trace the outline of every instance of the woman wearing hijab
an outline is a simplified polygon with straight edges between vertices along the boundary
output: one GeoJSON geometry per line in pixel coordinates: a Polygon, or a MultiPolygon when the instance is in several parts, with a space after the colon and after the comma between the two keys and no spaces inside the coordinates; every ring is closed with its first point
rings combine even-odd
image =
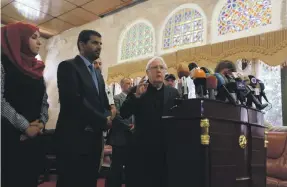
{"type": "Polygon", "coordinates": [[[39,166],[42,164],[44,156],[41,151],[43,147],[35,136],[40,135],[44,126],[48,119],[48,107],[46,90],[43,75],[44,63],[35,58],[38,53],[41,44],[40,39],[39,29],[31,25],[22,23],[17,23],[5,26],[1,28],[1,114],[1,121],[2,151],[1,155],[2,159],[2,187],[9,187],[21,186],[26,187],[36,187],[38,182],[39,172],[39,166]]]}

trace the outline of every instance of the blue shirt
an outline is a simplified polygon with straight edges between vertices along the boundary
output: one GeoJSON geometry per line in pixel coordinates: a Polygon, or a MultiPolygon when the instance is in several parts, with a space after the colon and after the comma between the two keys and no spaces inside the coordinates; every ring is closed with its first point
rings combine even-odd
{"type": "Polygon", "coordinates": [[[92,73],[89,67],[92,63],[86,58],[84,56],[80,55],[79,55],[82,59],[87,67],[88,71],[91,73],[92,73]]]}
{"type": "MultiPolygon", "coordinates": [[[[93,77],[93,75],[91,74],[95,73],[96,74],[95,70],[94,72],[91,72],[91,69],[89,67],[92,63],[86,58],[84,56],[80,55],[80,56],[83,60],[85,64],[86,65],[88,70],[93,77]]],[[[105,114],[104,115],[108,117],[109,116],[111,115],[110,111],[109,111],[105,109],[105,114]]],[[[98,81],[97,80],[95,81],[94,79],[95,83],[96,84],[97,84],[96,86],[99,92],[98,86],[98,81]]]]}
{"type": "Polygon", "coordinates": [[[80,56],[84,62],[87,67],[87,68],[90,73],[92,77],[98,92],[99,92],[99,88],[98,81],[95,69],[93,65],[88,59],[81,55],[80,56]],[[94,71],[91,70],[92,67],[94,71]]]}

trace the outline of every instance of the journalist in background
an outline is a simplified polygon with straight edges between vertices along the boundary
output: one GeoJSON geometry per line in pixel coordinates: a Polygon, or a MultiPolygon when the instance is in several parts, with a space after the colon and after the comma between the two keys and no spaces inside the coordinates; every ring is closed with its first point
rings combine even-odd
{"type": "MultiPolygon", "coordinates": [[[[132,116],[128,119],[124,119],[121,117],[119,112],[117,112],[117,114],[113,121],[113,126],[110,132],[108,143],[113,146],[112,147],[113,151],[110,175],[108,178],[107,183],[107,187],[121,187],[123,182],[122,177],[123,172],[125,171],[124,168],[128,156],[127,153],[127,147],[132,135],[132,131],[134,127],[134,125],[132,121],[132,116]]],[[[131,87],[131,79],[127,78],[123,78],[120,83],[122,91],[120,94],[114,96],[115,105],[117,109],[117,111],[120,111],[120,109],[127,96],[128,93],[131,87]]]]}

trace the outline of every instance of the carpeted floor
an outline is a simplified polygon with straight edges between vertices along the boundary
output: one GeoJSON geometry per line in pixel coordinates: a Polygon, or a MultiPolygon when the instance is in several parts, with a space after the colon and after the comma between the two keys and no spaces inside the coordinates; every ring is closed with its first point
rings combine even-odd
{"type": "MultiPolygon", "coordinates": [[[[38,186],[39,187],[56,187],[56,177],[51,177],[51,181],[47,182],[44,183],[38,186]]],[[[99,179],[97,185],[97,187],[105,187],[105,179],[99,179]]],[[[125,187],[125,185],[122,185],[122,187],[125,187]]]]}
{"type": "MultiPolygon", "coordinates": [[[[56,187],[56,181],[52,181],[50,182],[46,182],[38,186],[39,187],[56,187]]],[[[98,180],[98,182],[97,187],[104,187],[105,185],[105,180],[103,179],[102,179],[98,180]]]]}

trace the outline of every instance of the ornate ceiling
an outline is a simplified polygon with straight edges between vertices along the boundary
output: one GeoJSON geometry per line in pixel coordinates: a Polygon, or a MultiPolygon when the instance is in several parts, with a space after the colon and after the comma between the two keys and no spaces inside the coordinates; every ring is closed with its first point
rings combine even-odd
{"type": "Polygon", "coordinates": [[[141,0],[137,1],[138,0],[1,0],[1,24],[7,24],[22,21],[34,24],[39,27],[43,37],[48,38],[54,35],[56,35],[64,31],[87,23],[101,18],[106,15],[141,2],[141,0]]]}

